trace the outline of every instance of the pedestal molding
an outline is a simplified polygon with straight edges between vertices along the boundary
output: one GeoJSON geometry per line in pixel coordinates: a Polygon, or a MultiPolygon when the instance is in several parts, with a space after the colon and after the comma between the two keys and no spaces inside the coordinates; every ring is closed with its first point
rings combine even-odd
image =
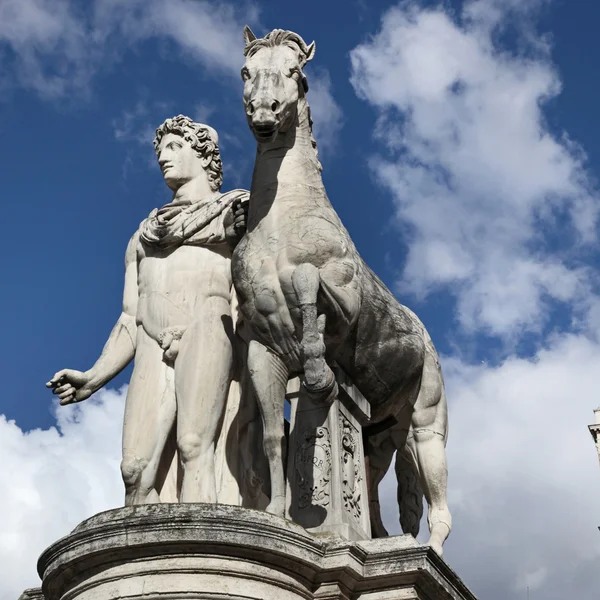
{"type": "Polygon", "coordinates": [[[409,535],[354,542],[329,535],[313,535],[294,523],[263,512],[226,505],[191,504],[157,504],[111,510],[86,520],[69,535],[59,540],[43,553],[37,564],[46,600],[110,600],[114,598],[140,599],[171,598],[219,598],[224,585],[224,597],[261,599],[276,597],[280,600],[320,600],[353,598],[387,599],[389,593],[412,589],[415,593],[404,597],[432,600],[476,600],[447,564],[429,547],[420,545],[409,535]],[[237,588],[246,589],[247,596],[240,594],[237,588]]]}

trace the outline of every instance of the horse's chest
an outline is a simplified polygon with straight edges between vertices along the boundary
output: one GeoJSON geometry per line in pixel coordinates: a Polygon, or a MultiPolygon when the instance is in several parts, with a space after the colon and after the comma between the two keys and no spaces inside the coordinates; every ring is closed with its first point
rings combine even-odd
{"type": "Polygon", "coordinates": [[[277,312],[277,306],[283,299],[282,285],[281,278],[286,279],[283,272],[287,271],[284,265],[278,265],[277,257],[279,252],[272,251],[277,247],[269,249],[268,241],[258,240],[249,232],[241,241],[234,253],[232,260],[232,270],[234,283],[239,297],[242,309],[255,309],[262,314],[267,314],[277,312]]]}
{"type": "Polygon", "coordinates": [[[284,216],[267,215],[255,229],[247,235],[247,251],[248,257],[272,258],[278,270],[284,271],[290,266],[297,266],[304,263],[310,263],[320,268],[331,261],[345,258],[349,250],[348,238],[342,226],[337,224],[334,218],[326,218],[331,215],[314,216],[305,206],[302,211],[294,210],[284,211],[284,216]]]}

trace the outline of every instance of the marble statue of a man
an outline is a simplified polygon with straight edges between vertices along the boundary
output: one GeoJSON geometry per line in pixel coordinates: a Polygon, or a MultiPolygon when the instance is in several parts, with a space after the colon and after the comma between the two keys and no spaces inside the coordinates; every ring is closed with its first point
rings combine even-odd
{"type": "Polygon", "coordinates": [[[63,405],[85,400],[112,379],[135,357],[135,364],[127,395],[123,433],[122,474],[126,490],[126,505],[160,502],[167,473],[180,469],[181,481],[177,486],[177,499],[183,502],[217,502],[214,456],[215,446],[231,382],[233,358],[232,285],[230,262],[232,249],[245,229],[244,205],[249,193],[240,189],[221,195],[222,171],[217,134],[212,128],[180,115],[164,122],[157,130],[154,142],[159,164],[166,183],[174,194],[171,202],[150,214],[130,240],[126,251],[123,310],[98,360],[90,370],[84,372],[68,369],[58,371],[48,383],[63,405]],[[177,460],[166,457],[172,439],[176,442],[177,460]]]}

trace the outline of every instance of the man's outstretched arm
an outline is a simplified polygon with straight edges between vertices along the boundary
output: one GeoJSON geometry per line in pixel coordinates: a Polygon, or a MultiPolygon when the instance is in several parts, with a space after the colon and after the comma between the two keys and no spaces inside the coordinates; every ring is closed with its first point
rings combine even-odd
{"type": "Polygon", "coordinates": [[[137,267],[137,245],[139,237],[137,231],[128,244],[125,259],[125,281],[122,313],[112,330],[99,358],[91,369],[85,372],[69,369],[64,369],[56,373],[52,379],[46,384],[59,397],[61,406],[86,399],[112,379],[129,364],[134,357],[136,346],[136,317],[138,296],[137,267]]]}

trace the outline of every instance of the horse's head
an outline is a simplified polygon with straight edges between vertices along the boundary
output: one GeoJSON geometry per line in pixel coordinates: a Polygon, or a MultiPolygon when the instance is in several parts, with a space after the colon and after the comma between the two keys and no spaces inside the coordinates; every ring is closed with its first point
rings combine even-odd
{"type": "Polygon", "coordinates": [[[299,97],[303,97],[308,89],[308,84],[302,70],[305,64],[313,58],[315,51],[315,42],[307,45],[299,35],[293,32],[275,29],[263,38],[257,38],[247,25],[244,30],[246,62],[241,72],[244,83],[244,101],[246,113],[251,130],[258,142],[272,142],[279,132],[286,132],[295,122],[299,97]]]}

